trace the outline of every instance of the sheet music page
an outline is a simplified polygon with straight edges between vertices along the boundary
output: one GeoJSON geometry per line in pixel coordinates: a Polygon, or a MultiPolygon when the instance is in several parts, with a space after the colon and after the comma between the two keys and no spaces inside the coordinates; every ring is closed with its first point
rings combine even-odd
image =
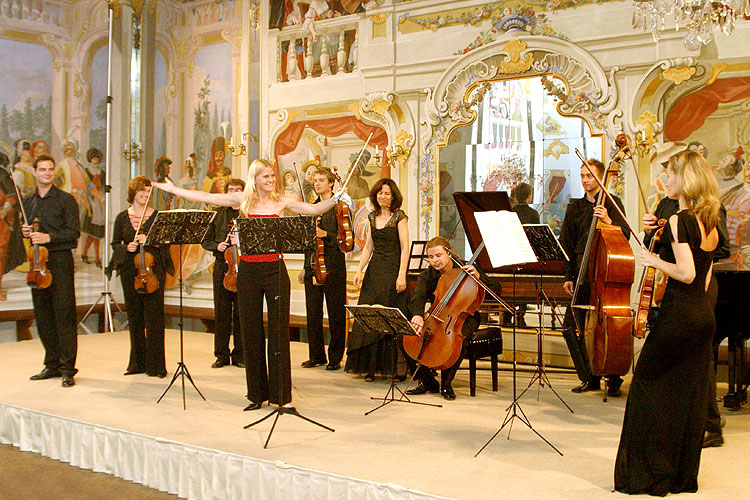
{"type": "Polygon", "coordinates": [[[530,245],[518,216],[515,212],[503,211],[490,211],[486,212],[476,212],[474,215],[493,267],[497,267],[538,261],[530,245]]]}

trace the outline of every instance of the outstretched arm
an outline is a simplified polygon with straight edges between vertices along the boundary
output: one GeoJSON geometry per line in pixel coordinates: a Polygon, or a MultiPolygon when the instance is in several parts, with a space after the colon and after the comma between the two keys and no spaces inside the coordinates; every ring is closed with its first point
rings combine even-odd
{"type": "Polygon", "coordinates": [[[189,200],[202,203],[206,203],[219,206],[236,206],[240,204],[242,200],[242,193],[210,193],[198,190],[186,189],[175,186],[169,178],[165,178],[164,182],[160,182],[152,181],[152,185],[164,191],[189,200]]]}

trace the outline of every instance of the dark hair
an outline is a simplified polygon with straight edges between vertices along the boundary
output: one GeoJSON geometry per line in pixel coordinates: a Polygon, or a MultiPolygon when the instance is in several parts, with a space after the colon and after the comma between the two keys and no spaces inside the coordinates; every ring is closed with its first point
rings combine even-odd
{"type": "Polygon", "coordinates": [[[33,165],[34,170],[36,170],[37,166],[38,163],[44,161],[51,161],[53,164],[53,166],[57,166],[55,160],[51,155],[44,153],[40,155],[34,160],[33,165]]]}
{"type": "Polygon", "coordinates": [[[151,181],[147,177],[139,175],[130,180],[128,187],[128,192],[127,199],[128,203],[132,204],[134,200],[134,197],[137,192],[142,190],[151,185],[151,181]]]}
{"type": "Polygon", "coordinates": [[[438,236],[428,240],[425,246],[425,251],[435,247],[442,246],[447,250],[451,250],[451,246],[448,240],[442,236],[438,236]]]}
{"type": "Polygon", "coordinates": [[[102,158],[102,153],[99,149],[95,148],[90,148],[87,150],[86,157],[88,162],[91,162],[93,158],[98,158],[100,161],[102,158]]]}
{"type": "Polygon", "coordinates": [[[9,165],[9,160],[8,156],[1,152],[0,153],[0,167],[5,167],[9,165]]]}
{"type": "Polygon", "coordinates": [[[532,193],[532,189],[530,185],[526,183],[522,182],[512,189],[511,194],[512,197],[515,198],[518,203],[526,203],[532,193]]]}
{"type": "Polygon", "coordinates": [[[391,212],[394,212],[401,207],[403,201],[403,197],[395,182],[389,178],[381,178],[373,186],[370,192],[369,197],[372,204],[375,209],[375,214],[378,215],[381,213],[381,208],[377,200],[377,193],[381,191],[382,187],[387,184],[390,187],[392,195],[392,200],[390,208],[391,212]]]}
{"type": "Polygon", "coordinates": [[[172,164],[172,160],[167,157],[161,157],[156,160],[154,170],[156,176],[163,179],[167,175],[165,167],[172,164]]]}
{"type": "Polygon", "coordinates": [[[224,192],[227,193],[230,186],[234,185],[236,186],[240,186],[244,192],[245,186],[246,185],[244,181],[240,179],[234,178],[230,178],[225,184],[224,192]]]}
{"type": "Polygon", "coordinates": [[[589,165],[595,167],[601,177],[604,174],[605,170],[605,165],[600,161],[596,159],[592,158],[591,158],[586,161],[589,165]]]}
{"type": "Polygon", "coordinates": [[[322,175],[326,176],[327,179],[329,183],[335,183],[336,179],[336,177],[330,169],[326,167],[318,167],[314,174],[315,175],[319,174],[322,175]]]}
{"type": "Polygon", "coordinates": [[[192,178],[194,176],[196,167],[193,165],[197,165],[197,159],[195,153],[190,153],[187,157],[192,158],[193,162],[190,163],[187,168],[188,172],[188,176],[192,178]]]}
{"type": "Polygon", "coordinates": [[[702,146],[704,150],[703,154],[704,158],[707,158],[708,154],[708,148],[702,142],[698,141],[691,141],[688,145],[687,149],[690,149],[691,146],[702,146]]]}

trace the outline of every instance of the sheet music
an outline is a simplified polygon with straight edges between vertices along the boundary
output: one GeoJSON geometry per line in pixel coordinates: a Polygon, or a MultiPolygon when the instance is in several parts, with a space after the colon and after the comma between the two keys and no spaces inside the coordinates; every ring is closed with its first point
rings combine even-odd
{"type": "Polygon", "coordinates": [[[475,218],[493,267],[498,267],[523,263],[538,262],[534,252],[530,245],[517,214],[509,211],[489,211],[487,212],[475,212],[475,218]]]}

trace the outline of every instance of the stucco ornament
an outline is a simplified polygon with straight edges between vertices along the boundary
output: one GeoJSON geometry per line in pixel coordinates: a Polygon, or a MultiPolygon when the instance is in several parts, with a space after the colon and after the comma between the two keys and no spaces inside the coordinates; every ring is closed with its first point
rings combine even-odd
{"type": "Polygon", "coordinates": [[[525,72],[530,68],[534,60],[534,54],[529,52],[525,53],[527,44],[522,41],[516,39],[508,41],[503,47],[503,49],[507,54],[505,60],[501,62],[500,69],[501,73],[506,74],[517,74],[525,72]]]}

